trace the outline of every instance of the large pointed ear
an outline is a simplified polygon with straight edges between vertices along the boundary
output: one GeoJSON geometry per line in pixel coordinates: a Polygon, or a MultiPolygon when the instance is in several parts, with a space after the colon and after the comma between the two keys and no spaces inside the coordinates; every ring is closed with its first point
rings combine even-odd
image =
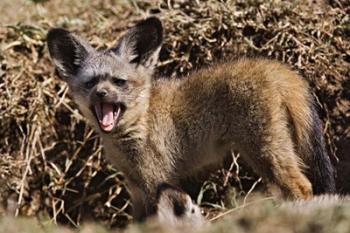
{"type": "Polygon", "coordinates": [[[129,62],[138,65],[142,65],[148,68],[153,68],[158,61],[158,57],[162,42],[162,38],[163,30],[160,20],[155,17],[151,17],[147,19],[140,22],[135,26],[127,31],[126,34],[121,37],[116,47],[111,50],[129,62]]]}
{"type": "Polygon", "coordinates": [[[66,79],[77,74],[78,69],[80,68],[82,63],[93,49],[88,43],[66,30],[61,28],[55,28],[50,30],[49,31],[47,37],[48,48],[51,57],[61,78],[66,79]]]}

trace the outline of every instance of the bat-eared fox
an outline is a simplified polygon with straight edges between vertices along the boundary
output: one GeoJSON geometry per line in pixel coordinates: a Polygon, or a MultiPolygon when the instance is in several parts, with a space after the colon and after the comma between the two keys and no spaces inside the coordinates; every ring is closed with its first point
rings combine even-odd
{"type": "Polygon", "coordinates": [[[316,110],[315,101],[305,80],[285,65],[272,60],[243,58],[214,65],[194,72],[187,77],[177,79],[163,78],[156,79],[152,78],[162,44],[163,30],[161,22],[155,16],[139,22],[121,37],[115,47],[101,51],[97,51],[81,38],[65,29],[56,28],[49,30],[47,38],[49,52],[61,79],[68,83],[71,95],[86,118],[102,138],[105,153],[108,160],[125,174],[132,198],[135,218],[140,220],[149,215],[154,214],[157,208],[157,188],[162,182],[179,186],[179,180],[190,177],[204,169],[220,165],[228,151],[237,150],[258,175],[280,187],[286,198],[295,199],[310,199],[314,194],[331,193],[335,191],[333,168],[325,148],[321,123],[316,110]]]}
{"type": "Polygon", "coordinates": [[[156,218],[161,224],[168,225],[178,228],[190,228],[192,229],[200,227],[207,223],[201,213],[199,206],[192,202],[191,197],[186,193],[177,187],[170,185],[166,183],[163,183],[158,186],[157,192],[156,211],[156,218]]]}

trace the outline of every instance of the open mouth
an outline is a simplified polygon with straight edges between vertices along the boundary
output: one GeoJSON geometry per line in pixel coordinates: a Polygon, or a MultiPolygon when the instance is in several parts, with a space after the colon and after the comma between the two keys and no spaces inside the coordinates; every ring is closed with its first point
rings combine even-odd
{"type": "Polygon", "coordinates": [[[100,127],[104,132],[111,132],[118,123],[119,120],[124,108],[122,104],[118,103],[98,103],[93,106],[93,108],[100,127]]]}

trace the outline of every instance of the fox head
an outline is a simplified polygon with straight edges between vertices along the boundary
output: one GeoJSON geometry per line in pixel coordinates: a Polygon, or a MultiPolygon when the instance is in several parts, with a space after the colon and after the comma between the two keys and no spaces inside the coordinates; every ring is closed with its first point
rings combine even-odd
{"type": "Polygon", "coordinates": [[[156,17],[152,17],[140,22],[135,26],[127,31],[119,40],[115,47],[102,51],[98,51],[91,47],[86,41],[74,34],[64,29],[58,28],[51,29],[48,33],[47,40],[50,55],[60,78],[67,82],[74,100],[79,106],[85,116],[104,133],[109,133],[116,129],[119,123],[130,114],[135,115],[135,111],[141,111],[147,106],[151,84],[151,79],[161,46],[162,40],[162,26],[160,21],[156,17]]]}
{"type": "Polygon", "coordinates": [[[157,195],[157,207],[156,216],[159,222],[168,225],[179,227],[189,227],[193,228],[201,226],[205,224],[205,220],[201,213],[200,207],[193,203],[191,197],[186,193],[180,189],[167,183],[163,183],[158,186],[157,195]]]}

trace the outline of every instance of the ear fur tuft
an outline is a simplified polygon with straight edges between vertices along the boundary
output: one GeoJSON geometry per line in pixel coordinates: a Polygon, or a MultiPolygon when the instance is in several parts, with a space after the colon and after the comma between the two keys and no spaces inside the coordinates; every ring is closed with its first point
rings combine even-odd
{"type": "Polygon", "coordinates": [[[86,58],[92,49],[87,43],[70,32],[64,29],[60,28],[54,28],[48,31],[47,40],[49,52],[52,59],[61,78],[65,79],[70,77],[76,75],[82,63],[86,58]]]}
{"type": "Polygon", "coordinates": [[[127,59],[127,61],[133,64],[142,65],[148,68],[152,68],[156,64],[161,46],[163,38],[163,30],[162,25],[159,19],[155,17],[151,17],[142,21],[137,24],[123,35],[119,41],[116,47],[111,50],[123,58],[127,59]]]}

